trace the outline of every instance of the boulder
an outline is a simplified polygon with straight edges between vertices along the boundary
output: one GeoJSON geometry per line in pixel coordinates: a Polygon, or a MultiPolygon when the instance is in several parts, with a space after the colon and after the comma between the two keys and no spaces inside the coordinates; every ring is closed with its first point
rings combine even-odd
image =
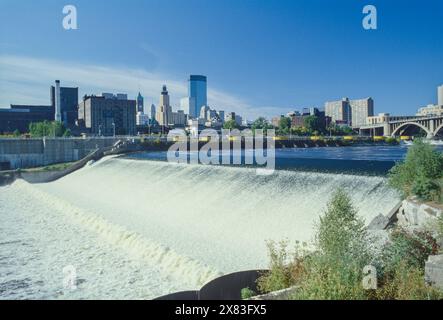
{"type": "Polygon", "coordinates": [[[425,265],[425,281],[432,285],[443,290],[443,254],[439,255],[429,256],[429,257],[425,265]]]}
{"type": "Polygon", "coordinates": [[[405,227],[412,227],[416,229],[426,229],[430,224],[434,223],[439,217],[443,215],[443,208],[437,205],[422,202],[414,198],[410,198],[412,199],[407,199],[402,202],[402,205],[397,215],[399,225],[405,227]]]}

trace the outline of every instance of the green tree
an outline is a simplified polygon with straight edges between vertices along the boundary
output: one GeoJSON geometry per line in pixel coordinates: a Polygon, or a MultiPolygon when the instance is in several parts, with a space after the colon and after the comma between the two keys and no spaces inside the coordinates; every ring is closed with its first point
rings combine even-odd
{"type": "Polygon", "coordinates": [[[312,115],[308,116],[304,119],[305,127],[310,131],[308,132],[312,133],[315,131],[319,132],[323,132],[325,128],[321,121],[321,120],[318,116],[312,115]]]}
{"type": "Polygon", "coordinates": [[[441,188],[437,181],[443,177],[443,157],[441,153],[434,149],[434,147],[418,138],[409,149],[404,161],[396,164],[391,170],[389,174],[389,184],[394,188],[401,192],[404,197],[415,195],[425,200],[434,200],[440,196],[441,188]]]}
{"type": "Polygon", "coordinates": [[[63,134],[63,137],[71,137],[72,134],[70,129],[69,128],[65,130],[63,134]]]}
{"type": "Polygon", "coordinates": [[[266,134],[268,129],[272,129],[273,127],[265,118],[261,117],[259,117],[253,122],[251,127],[254,133],[256,129],[262,129],[264,133],[265,134],[266,134]]]}
{"type": "Polygon", "coordinates": [[[30,123],[29,127],[29,131],[32,137],[60,137],[64,135],[66,131],[65,127],[64,126],[61,122],[56,121],[50,122],[46,120],[42,122],[32,123],[30,123]]]}
{"type": "Polygon", "coordinates": [[[19,130],[17,129],[13,132],[13,136],[15,137],[19,137],[21,134],[19,130]]]}
{"type": "Polygon", "coordinates": [[[362,246],[367,236],[364,221],[358,215],[357,211],[353,205],[351,199],[342,189],[338,189],[333,195],[327,206],[326,212],[320,219],[320,223],[318,227],[316,238],[319,249],[325,254],[329,256],[339,257],[343,257],[347,255],[360,256],[366,250],[362,246]]]}
{"type": "Polygon", "coordinates": [[[286,117],[282,116],[279,121],[278,132],[281,135],[285,135],[289,134],[291,126],[291,119],[288,117],[286,117]]]}
{"type": "Polygon", "coordinates": [[[238,129],[239,127],[236,121],[234,120],[229,120],[225,122],[223,126],[224,129],[230,129],[228,130],[238,129]]]}

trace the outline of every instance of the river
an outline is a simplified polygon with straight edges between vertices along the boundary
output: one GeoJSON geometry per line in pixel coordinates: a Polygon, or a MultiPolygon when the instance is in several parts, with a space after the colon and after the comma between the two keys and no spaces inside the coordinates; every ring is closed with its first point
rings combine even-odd
{"type": "Polygon", "coordinates": [[[0,189],[0,299],[149,299],[175,291],[198,288],[206,282],[220,275],[235,271],[267,267],[266,240],[311,241],[317,222],[334,190],[341,187],[350,194],[360,214],[367,222],[380,213],[387,213],[399,200],[399,195],[386,185],[386,172],[395,162],[403,158],[407,150],[405,146],[387,147],[358,147],[276,150],[277,170],[270,176],[257,176],[254,168],[165,163],[165,153],[142,153],[129,156],[105,158],[57,181],[45,184],[32,185],[20,180],[0,189]],[[73,289],[64,286],[67,268],[75,271],[77,287],[73,289]]]}

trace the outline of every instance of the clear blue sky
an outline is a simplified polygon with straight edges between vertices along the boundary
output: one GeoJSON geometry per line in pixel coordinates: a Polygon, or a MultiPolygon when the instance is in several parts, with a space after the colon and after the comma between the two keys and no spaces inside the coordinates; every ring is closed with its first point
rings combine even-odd
{"type": "Polygon", "coordinates": [[[215,108],[244,112],[250,117],[263,113],[269,116],[308,106],[323,106],[325,101],[343,97],[358,98],[372,96],[375,101],[376,112],[390,112],[394,114],[413,114],[419,106],[436,102],[436,87],[443,83],[443,0],[400,1],[320,0],[293,1],[277,0],[129,0],[124,1],[96,0],[43,0],[35,1],[13,0],[0,0],[0,107],[7,107],[9,103],[44,103],[48,98],[48,82],[58,77],[66,84],[79,86],[81,93],[96,93],[99,89],[125,91],[134,96],[140,87],[149,102],[157,103],[162,82],[171,83],[170,93],[175,104],[185,93],[186,79],[190,73],[207,75],[209,88],[214,91],[208,100],[215,108]],[[62,27],[62,7],[70,3],[77,7],[79,30],[66,31],[62,27]],[[362,28],[362,7],[367,4],[376,5],[378,12],[378,30],[367,31],[362,28]],[[120,79],[120,74],[127,72],[132,77],[120,79]],[[95,70],[89,74],[78,71],[89,68],[95,70]],[[105,77],[99,72],[107,72],[111,76],[105,77]]]}

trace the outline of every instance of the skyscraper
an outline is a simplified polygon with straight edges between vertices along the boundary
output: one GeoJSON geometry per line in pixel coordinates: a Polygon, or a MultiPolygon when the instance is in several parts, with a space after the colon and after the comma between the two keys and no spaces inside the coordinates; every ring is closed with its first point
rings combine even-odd
{"type": "Polygon", "coordinates": [[[169,122],[173,119],[171,118],[172,114],[172,108],[170,105],[170,101],[169,96],[166,85],[163,85],[163,86],[160,98],[159,105],[156,115],[156,119],[160,126],[168,126],[169,122]]]}
{"type": "Polygon", "coordinates": [[[189,115],[192,118],[196,118],[199,116],[191,114],[194,112],[195,104],[195,99],[190,97],[185,97],[180,100],[180,106],[181,110],[183,110],[185,114],[189,115]]]}
{"type": "Polygon", "coordinates": [[[443,83],[442,85],[438,87],[438,105],[443,106],[443,83]]]}
{"type": "Polygon", "coordinates": [[[201,107],[207,105],[207,80],[206,76],[198,75],[190,75],[189,82],[188,93],[189,99],[190,97],[189,104],[189,116],[192,118],[197,118],[200,113],[201,107]]]}
{"type": "Polygon", "coordinates": [[[140,92],[139,91],[137,98],[136,103],[137,101],[137,113],[139,112],[144,113],[144,99],[140,92]]]}
{"type": "Polygon", "coordinates": [[[151,108],[150,112],[151,120],[155,120],[156,116],[156,106],[153,104],[151,104],[151,108]]]}

